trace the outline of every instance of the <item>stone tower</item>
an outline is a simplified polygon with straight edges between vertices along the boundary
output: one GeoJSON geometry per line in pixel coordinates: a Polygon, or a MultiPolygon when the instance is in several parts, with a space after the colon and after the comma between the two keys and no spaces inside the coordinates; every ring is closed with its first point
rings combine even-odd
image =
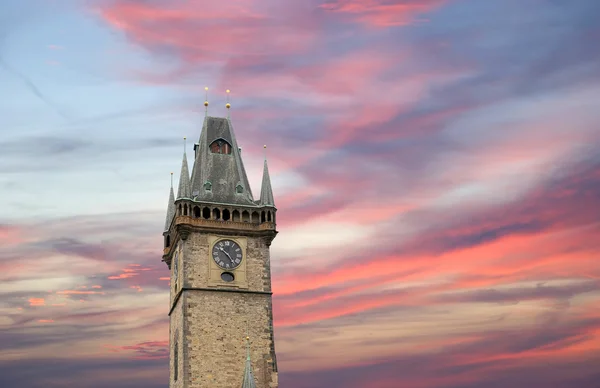
{"type": "Polygon", "coordinates": [[[184,152],[177,197],[171,188],[165,227],[163,260],[171,270],[170,323],[170,388],[191,388],[278,387],[277,366],[274,346],[270,260],[270,245],[276,234],[276,212],[267,164],[265,159],[260,199],[254,200],[230,119],[206,116],[199,140],[194,146],[194,162],[190,179],[187,157],[184,152]]]}

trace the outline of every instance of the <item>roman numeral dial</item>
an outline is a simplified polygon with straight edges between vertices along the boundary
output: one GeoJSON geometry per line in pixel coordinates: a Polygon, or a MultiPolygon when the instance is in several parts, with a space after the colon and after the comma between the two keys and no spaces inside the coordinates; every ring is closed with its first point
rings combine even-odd
{"type": "Polygon", "coordinates": [[[214,244],[212,251],[212,255],[213,259],[218,266],[224,269],[229,269],[229,270],[237,268],[240,265],[243,258],[243,253],[241,248],[235,241],[226,239],[225,240],[221,240],[214,244]]]}

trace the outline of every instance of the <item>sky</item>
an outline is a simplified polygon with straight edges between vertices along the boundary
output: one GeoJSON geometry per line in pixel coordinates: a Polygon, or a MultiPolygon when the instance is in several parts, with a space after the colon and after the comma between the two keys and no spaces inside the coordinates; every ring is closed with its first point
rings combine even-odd
{"type": "Polygon", "coordinates": [[[209,115],[225,116],[226,88],[231,90],[231,117],[255,197],[259,194],[263,157],[266,150],[278,214],[278,235],[271,246],[275,335],[280,385],[285,388],[451,388],[600,387],[600,112],[599,1],[593,0],[233,0],[1,0],[0,9],[0,381],[1,387],[163,388],[168,386],[168,268],[161,261],[164,223],[172,171],[178,176],[184,144],[198,139],[204,114],[204,86],[209,87],[209,115]]]}

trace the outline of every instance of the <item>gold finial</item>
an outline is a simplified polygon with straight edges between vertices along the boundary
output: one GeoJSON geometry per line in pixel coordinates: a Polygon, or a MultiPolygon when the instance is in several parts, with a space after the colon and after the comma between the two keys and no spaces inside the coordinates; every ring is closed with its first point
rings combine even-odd
{"type": "Polygon", "coordinates": [[[186,137],[182,138],[184,139],[184,154],[186,150],[186,137]]]}
{"type": "Polygon", "coordinates": [[[208,89],[210,88],[206,87],[205,88],[205,100],[204,104],[205,108],[205,113],[207,116],[207,109],[209,104],[208,99],[208,89]]]}
{"type": "Polygon", "coordinates": [[[230,118],[230,114],[229,110],[231,106],[229,98],[230,94],[230,90],[228,89],[226,90],[227,96],[226,107],[228,111],[227,116],[229,118],[230,118]]]}
{"type": "Polygon", "coordinates": [[[246,340],[249,340],[251,338],[248,336],[247,335],[246,340]]]}

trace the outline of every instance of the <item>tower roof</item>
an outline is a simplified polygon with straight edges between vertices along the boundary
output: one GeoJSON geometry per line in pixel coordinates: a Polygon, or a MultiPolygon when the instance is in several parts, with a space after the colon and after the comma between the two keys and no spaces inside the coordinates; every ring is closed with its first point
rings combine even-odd
{"type": "Polygon", "coordinates": [[[169,199],[167,213],[165,222],[164,231],[168,231],[171,225],[171,223],[175,215],[175,201],[173,187],[171,183],[171,185],[169,199]]]}
{"type": "Polygon", "coordinates": [[[255,205],[251,190],[235,136],[233,128],[229,119],[206,116],[196,151],[196,155],[192,172],[191,187],[191,197],[201,201],[245,205],[255,205]],[[222,151],[214,152],[215,148],[222,151]]]}
{"type": "Polygon", "coordinates": [[[243,381],[241,387],[242,388],[256,388],[255,382],[254,378],[251,364],[250,351],[249,337],[246,337],[247,345],[247,353],[244,374],[243,381]]]}
{"type": "Polygon", "coordinates": [[[265,157],[264,164],[263,175],[261,188],[260,201],[260,205],[265,206],[271,206],[275,207],[274,200],[270,178],[267,161],[265,157]]]}
{"type": "Polygon", "coordinates": [[[183,158],[181,172],[180,176],[179,183],[177,198],[191,198],[191,189],[190,178],[189,174],[187,156],[184,149],[183,158]]]}

